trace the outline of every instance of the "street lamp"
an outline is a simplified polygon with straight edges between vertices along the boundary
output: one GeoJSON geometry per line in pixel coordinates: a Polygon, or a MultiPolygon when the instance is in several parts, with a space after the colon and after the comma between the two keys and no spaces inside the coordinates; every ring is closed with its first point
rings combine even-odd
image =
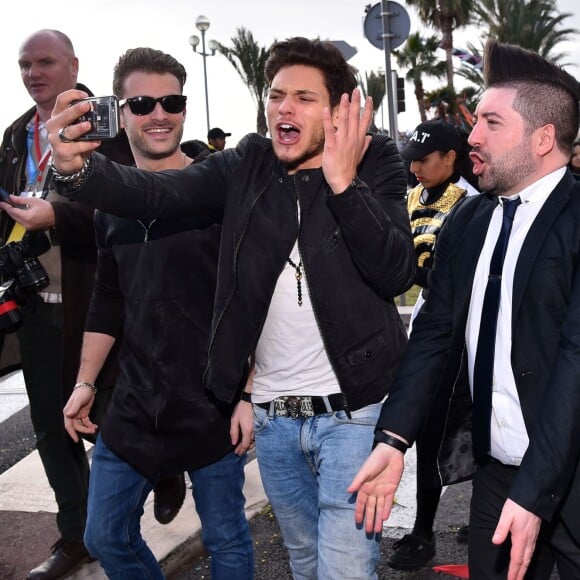
{"type": "MultiPolygon", "coordinates": [[[[207,130],[210,131],[208,91],[206,57],[214,55],[220,44],[214,40],[209,40],[208,46],[211,52],[209,53],[206,52],[205,38],[205,34],[210,25],[210,20],[205,16],[201,15],[196,19],[195,26],[201,33],[202,50],[199,54],[203,57],[204,82],[206,109],[207,130]]],[[[197,48],[200,41],[199,36],[193,35],[189,37],[189,42],[192,47],[193,51],[197,53],[197,48]]]]}

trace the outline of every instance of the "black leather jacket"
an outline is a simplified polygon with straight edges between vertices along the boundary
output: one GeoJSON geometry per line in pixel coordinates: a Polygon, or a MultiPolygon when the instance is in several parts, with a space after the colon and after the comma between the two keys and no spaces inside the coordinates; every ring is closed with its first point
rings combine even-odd
{"type": "Polygon", "coordinates": [[[153,482],[163,476],[199,468],[217,461],[233,450],[229,434],[232,407],[214,400],[205,389],[202,377],[206,365],[216,281],[220,233],[219,224],[202,230],[192,228],[188,218],[157,220],[147,223],[96,212],[95,220],[99,253],[97,275],[85,330],[117,337],[124,331],[119,359],[120,371],[112,399],[100,431],[105,443],[114,453],[153,482]]]}
{"type": "Polygon", "coordinates": [[[302,170],[290,176],[274,154],[270,140],[254,134],[246,136],[236,148],[212,154],[203,162],[179,171],[148,173],[112,164],[98,154],[93,155],[93,166],[86,182],[72,192],[61,186],[61,193],[111,213],[148,219],[181,215],[193,215],[200,226],[223,221],[218,280],[206,383],[220,400],[234,401],[246,379],[247,362],[258,341],[277,280],[296,238],[308,281],[311,301],[326,350],[351,411],[381,400],[387,393],[406,341],[406,333],[393,299],[411,287],[416,267],[405,200],[406,183],[403,165],[393,140],[376,135],[359,167],[358,178],[341,195],[332,195],[320,169],[302,170]]]}

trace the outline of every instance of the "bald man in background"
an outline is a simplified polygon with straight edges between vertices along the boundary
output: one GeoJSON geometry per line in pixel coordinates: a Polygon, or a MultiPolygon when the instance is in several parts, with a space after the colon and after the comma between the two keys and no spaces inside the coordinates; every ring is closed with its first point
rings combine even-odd
{"type": "MultiPolygon", "coordinates": [[[[56,521],[60,537],[52,547],[52,555],[27,575],[28,580],[54,580],[67,576],[90,558],[83,541],[86,516],[89,468],[83,442],[74,443],[66,434],[63,423],[62,409],[75,384],[85,317],[92,289],[96,260],[92,209],[66,200],[53,192],[48,164],[50,153],[45,123],[50,117],[58,93],[75,87],[88,90],[77,82],[79,63],[70,39],[62,32],[55,30],[39,30],[24,40],[19,51],[18,62],[23,82],[35,104],[5,130],[0,153],[0,184],[7,192],[26,198],[26,217],[18,222],[13,219],[11,206],[3,203],[0,215],[0,255],[8,242],[28,245],[46,272],[50,281],[44,289],[18,289],[19,314],[23,322],[16,332],[4,335],[1,367],[11,369],[21,362],[30,406],[30,413],[38,451],[58,506],[56,521]],[[6,355],[19,352],[20,360],[6,355]],[[8,347],[17,338],[20,346],[8,347]]],[[[130,151],[121,139],[100,150],[121,163],[132,163],[130,151]]],[[[101,371],[97,385],[104,390],[113,386],[117,372],[115,352],[101,371]]],[[[0,268],[1,283],[15,280],[15,272],[3,264],[0,268]]]]}

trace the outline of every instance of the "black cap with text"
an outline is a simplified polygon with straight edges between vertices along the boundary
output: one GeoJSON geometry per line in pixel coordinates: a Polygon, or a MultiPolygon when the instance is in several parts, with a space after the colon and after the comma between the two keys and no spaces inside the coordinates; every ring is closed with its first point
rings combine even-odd
{"type": "Polygon", "coordinates": [[[430,120],[420,124],[415,128],[407,146],[401,154],[404,159],[412,161],[421,159],[435,151],[439,151],[446,152],[452,149],[456,151],[460,151],[462,147],[461,135],[456,127],[440,119],[435,120],[430,120]]]}

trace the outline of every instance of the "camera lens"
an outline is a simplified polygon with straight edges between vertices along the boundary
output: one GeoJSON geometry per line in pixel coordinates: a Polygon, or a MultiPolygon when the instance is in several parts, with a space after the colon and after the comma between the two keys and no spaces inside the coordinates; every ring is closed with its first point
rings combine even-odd
{"type": "Polygon", "coordinates": [[[18,281],[19,286],[24,290],[40,290],[46,287],[49,283],[49,278],[44,268],[36,258],[31,257],[23,262],[22,267],[18,269],[15,275],[18,281]]]}

